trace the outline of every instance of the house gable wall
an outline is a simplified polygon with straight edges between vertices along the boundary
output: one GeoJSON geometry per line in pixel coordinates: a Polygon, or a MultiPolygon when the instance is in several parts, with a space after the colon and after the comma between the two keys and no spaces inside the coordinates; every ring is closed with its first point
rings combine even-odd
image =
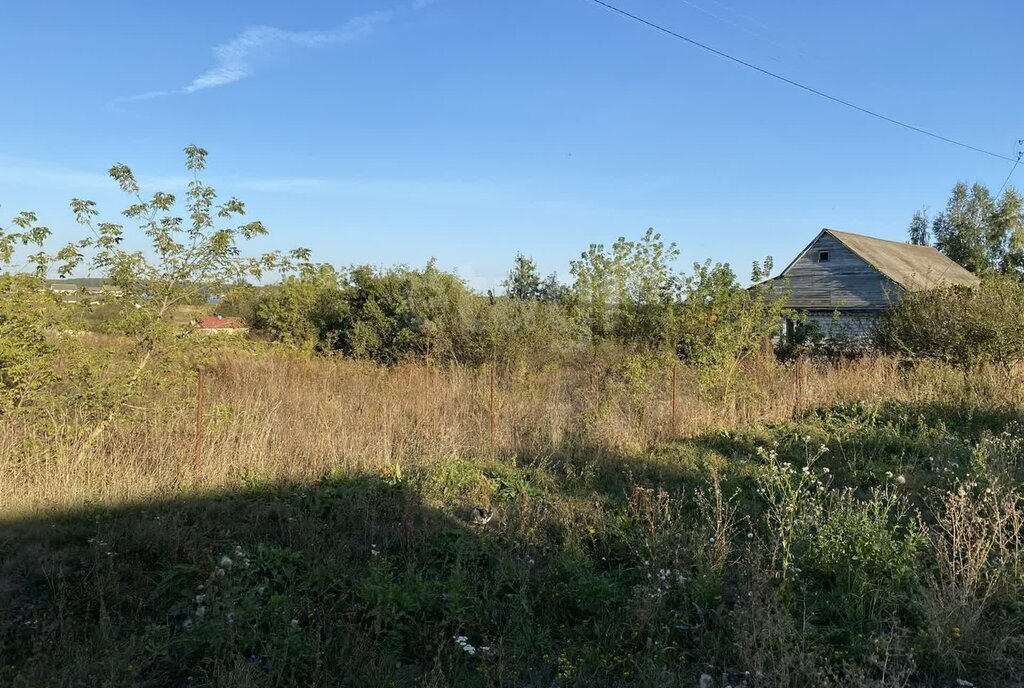
{"type": "Polygon", "coordinates": [[[824,232],[775,280],[779,287],[790,290],[789,307],[799,310],[884,308],[898,300],[903,293],[900,288],[832,235],[824,232]],[[829,261],[819,262],[820,251],[829,251],[829,261]]]}

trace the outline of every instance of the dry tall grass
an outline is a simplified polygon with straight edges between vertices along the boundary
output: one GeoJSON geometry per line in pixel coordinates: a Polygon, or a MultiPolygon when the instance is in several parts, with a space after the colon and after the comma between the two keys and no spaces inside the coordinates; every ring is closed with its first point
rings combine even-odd
{"type": "MultiPolygon", "coordinates": [[[[194,467],[195,410],[194,379],[174,387],[157,387],[127,409],[83,461],[78,459],[81,435],[73,430],[74,408],[51,409],[33,419],[22,416],[0,419],[0,503],[8,516],[93,502],[137,501],[178,490],[185,483],[209,489],[238,483],[245,476],[261,480],[310,479],[334,470],[377,470],[385,466],[422,464],[456,456],[477,457],[489,455],[489,370],[441,369],[412,364],[390,368],[349,360],[298,358],[277,354],[252,357],[224,356],[208,369],[200,463],[194,467]]],[[[1022,393],[1000,370],[977,371],[967,378],[957,370],[927,363],[903,370],[894,360],[876,356],[835,365],[782,366],[760,361],[743,372],[743,393],[728,405],[700,393],[697,370],[680,366],[677,373],[676,421],[673,429],[671,374],[664,366],[629,377],[612,365],[497,372],[495,409],[497,454],[505,460],[528,459],[581,450],[633,455],[672,438],[742,423],[782,421],[799,408],[853,400],[879,400],[1018,403],[1022,393]]]]}

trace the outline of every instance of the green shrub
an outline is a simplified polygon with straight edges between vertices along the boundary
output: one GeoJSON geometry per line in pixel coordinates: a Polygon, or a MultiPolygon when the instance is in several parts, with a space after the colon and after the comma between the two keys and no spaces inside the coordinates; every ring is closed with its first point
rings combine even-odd
{"type": "Polygon", "coordinates": [[[823,500],[819,517],[809,533],[808,545],[800,561],[801,573],[817,592],[824,617],[847,633],[858,631],[880,631],[876,624],[897,612],[906,610],[918,581],[918,558],[927,544],[919,523],[908,516],[905,501],[893,488],[874,490],[866,500],[860,500],[849,490],[830,492],[823,500]]]}
{"type": "Polygon", "coordinates": [[[881,347],[888,352],[918,358],[930,358],[966,368],[983,363],[1011,365],[1024,359],[1024,285],[1012,278],[994,277],[984,280],[979,288],[951,287],[911,293],[883,314],[878,333],[881,347]]]}
{"type": "Polygon", "coordinates": [[[43,280],[27,276],[0,275],[0,413],[21,405],[36,392],[45,387],[54,378],[53,365],[56,349],[47,333],[53,322],[53,318],[47,307],[52,300],[43,289],[43,280]]]}

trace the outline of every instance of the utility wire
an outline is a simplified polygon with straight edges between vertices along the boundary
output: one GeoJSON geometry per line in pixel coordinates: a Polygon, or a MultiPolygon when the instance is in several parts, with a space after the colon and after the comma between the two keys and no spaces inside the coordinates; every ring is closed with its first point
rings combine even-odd
{"type": "Polygon", "coordinates": [[[810,93],[881,120],[944,142],[996,158],[1015,163],[1020,162],[1020,158],[1016,159],[958,141],[890,117],[811,87],[721,51],[615,6],[601,0],[591,0],[592,2],[620,15],[660,32],[770,77],[810,93]]]}
{"type": "MultiPolygon", "coordinates": [[[[997,199],[1002,194],[1014,172],[1024,157],[1024,149],[1021,149],[1018,153],[1015,161],[1011,169],[999,190],[995,196],[997,199]]],[[[1024,139],[1020,139],[1018,142],[1018,146],[1024,146],[1024,139]]]]}

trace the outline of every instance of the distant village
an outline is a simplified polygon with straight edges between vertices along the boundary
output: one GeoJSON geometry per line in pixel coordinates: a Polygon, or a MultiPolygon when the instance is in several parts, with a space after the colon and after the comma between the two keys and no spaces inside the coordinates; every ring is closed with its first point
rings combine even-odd
{"type": "MultiPolygon", "coordinates": [[[[50,292],[60,295],[65,302],[87,302],[91,305],[98,305],[102,303],[101,297],[111,297],[118,298],[123,295],[122,290],[99,279],[93,278],[84,278],[73,281],[65,280],[51,280],[47,282],[47,287],[50,292]]],[[[211,294],[204,299],[208,304],[220,304],[225,294],[211,294]]]]}

